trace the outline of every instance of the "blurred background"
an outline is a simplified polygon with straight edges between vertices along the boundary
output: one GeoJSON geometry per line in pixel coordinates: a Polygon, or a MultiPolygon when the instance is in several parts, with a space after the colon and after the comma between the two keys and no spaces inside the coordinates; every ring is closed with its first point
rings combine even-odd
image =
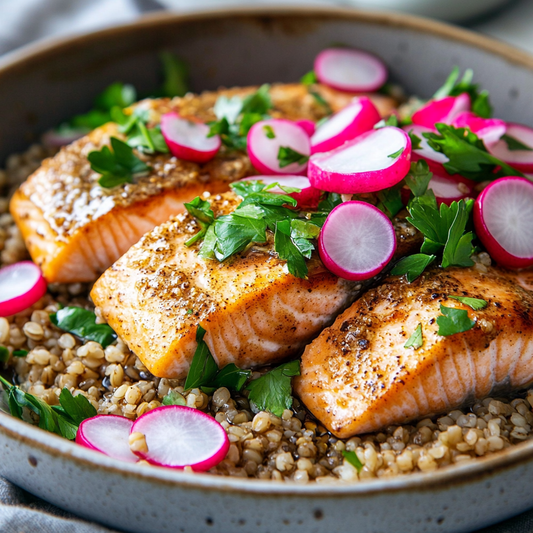
{"type": "Polygon", "coordinates": [[[32,41],[45,37],[82,32],[132,20],[144,13],[165,9],[181,12],[203,9],[211,9],[229,6],[250,5],[259,6],[267,4],[290,5],[332,5],[365,9],[402,11],[452,22],[492,36],[533,53],[533,1],[529,0],[253,0],[15,0],[0,0],[0,54],[4,54],[32,41]]]}

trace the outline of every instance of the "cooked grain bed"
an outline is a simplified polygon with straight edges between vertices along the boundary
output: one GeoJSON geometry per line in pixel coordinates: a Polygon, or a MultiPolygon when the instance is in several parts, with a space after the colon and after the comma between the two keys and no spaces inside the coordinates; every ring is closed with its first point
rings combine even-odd
{"type": "MultiPolygon", "coordinates": [[[[529,390],[525,398],[505,399],[488,398],[467,409],[453,411],[436,419],[423,419],[415,425],[393,426],[382,432],[344,440],[335,438],[309,416],[296,399],[292,411],[286,410],[280,418],[265,412],[253,413],[245,396],[233,395],[225,388],[218,389],[211,398],[197,389],[185,392],[181,381],[155,378],[120,340],[104,349],[96,342],[81,342],[73,336],[57,329],[50,323],[49,314],[58,310],[58,303],[91,307],[87,298],[89,287],[83,284],[61,285],[49,286],[49,292],[33,308],[8,319],[0,317],[0,343],[11,351],[23,349],[29,352],[26,357],[10,357],[8,365],[13,368],[23,389],[46,400],[50,404],[57,404],[60,390],[67,386],[75,395],[84,394],[101,414],[118,414],[133,419],[161,405],[162,398],[171,390],[182,393],[187,405],[211,413],[226,429],[231,445],[225,460],[212,470],[213,474],[297,482],[298,483],[352,481],[432,470],[493,453],[531,438],[533,434],[533,389],[529,390]],[[342,457],[342,450],[355,451],[363,466],[360,473],[342,457]]],[[[9,157],[5,171],[0,174],[0,266],[26,259],[27,255],[22,239],[8,212],[8,198],[13,189],[27,177],[51,151],[34,144],[26,153],[9,157]]],[[[477,267],[482,269],[488,258],[481,256],[477,267]]]]}

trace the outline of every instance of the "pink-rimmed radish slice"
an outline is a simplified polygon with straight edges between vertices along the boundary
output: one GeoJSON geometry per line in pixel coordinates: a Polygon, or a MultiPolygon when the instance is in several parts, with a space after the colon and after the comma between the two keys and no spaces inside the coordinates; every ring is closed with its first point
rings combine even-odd
{"type": "Polygon", "coordinates": [[[214,158],[221,145],[221,141],[218,135],[208,137],[210,129],[207,125],[199,122],[195,122],[181,117],[175,112],[171,112],[163,115],[161,118],[161,132],[168,146],[170,151],[175,157],[188,161],[199,163],[204,163],[214,158]]]}
{"type": "Polygon", "coordinates": [[[436,100],[432,100],[412,115],[412,123],[434,129],[436,123],[440,123],[451,124],[455,117],[459,114],[466,111],[470,111],[471,105],[470,97],[467,93],[463,93],[457,96],[450,96],[436,100]]]}
{"type": "Polygon", "coordinates": [[[490,146],[487,146],[488,151],[493,155],[518,170],[526,172],[533,172],[533,129],[521,124],[513,123],[508,123],[507,128],[506,135],[511,138],[516,140],[532,150],[520,149],[510,150],[506,141],[502,139],[490,146]]]}
{"type": "Polygon", "coordinates": [[[425,160],[430,168],[434,172],[445,172],[443,164],[448,162],[450,160],[443,153],[435,151],[429,146],[428,141],[424,136],[423,133],[428,133],[435,132],[434,129],[412,124],[414,125],[403,126],[403,128],[407,133],[411,132],[421,140],[419,148],[412,150],[412,155],[411,157],[412,161],[417,161],[421,159],[425,160]]]}
{"type": "Polygon", "coordinates": [[[499,141],[502,136],[507,132],[507,125],[503,120],[497,119],[485,119],[478,116],[472,112],[466,111],[461,113],[460,113],[453,119],[452,124],[454,127],[461,128],[468,128],[480,138],[484,142],[485,146],[489,146],[499,141]]]}
{"type": "Polygon", "coordinates": [[[353,102],[332,116],[326,121],[318,127],[311,139],[311,153],[327,152],[338,147],[364,133],[370,130],[380,119],[379,113],[370,99],[366,97],[354,98],[353,102]]]}
{"type": "Polygon", "coordinates": [[[47,284],[39,267],[31,261],[23,261],[5,267],[0,270],[0,316],[5,317],[21,312],[33,305],[46,293],[47,288],[47,284]]]}
{"type": "Polygon", "coordinates": [[[269,192],[280,194],[285,194],[295,199],[298,203],[298,208],[316,208],[320,200],[321,191],[311,186],[309,179],[304,176],[293,175],[273,176],[253,176],[239,181],[260,181],[268,185],[274,183],[278,183],[283,186],[300,189],[300,192],[288,193],[284,192],[280,187],[269,188],[269,192]]]}
{"type": "Polygon", "coordinates": [[[519,177],[505,177],[497,180],[488,185],[481,193],[476,201],[474,208],[474,224],[477,235],[493,259],[502,266],[509,268],[523,268],[533,265],[533,183],[526,179],[519,177]]]}
{"type": "Polygon", "coordinates": [[[156,465],[180,469],[189,466],[196,471],[205,471],[211,468],[224,459],[229,448],[229,441],[225,430],[215,419],[200,411],[189,407],[172,405],[159,407],[139,417],[133,424],[132,432],[139,432],[145,435],[148,452],[136,452],[138,456],[156,465]]]}
{"type": "Polygon", "coordinates": [[[287,174],[299,174],[304,172],[307,167],[307,158],[310,154],[310,138],[306,131],[296,123],[285,119],[269,119],[255,123],[249,130],[247,138],[248,153],[251,162],[255,169],[266,175],[287,174]],[[287,165],[281,166],[278,157],[281,148],[289,148],[304,158],[304,162],[294,162],[287,165]]]}
{"type": "Polygon", "coordinates": [[[442,203],[449,205],[453,202],[468,198],[472,198],[477,195],[474,188],[476,183],[461,176],[457,175],[450,175],[446,173],[440,174],[434,174],[429,183],[428,188],[432,190],[436,198],[439,205],[442,203]]]}
{"type": "Polygon", "coordinates": [[[344,48],[328,48],[319,53],[314,62],[314,70],[318,79],[322,83],[340,91],[355,92],[371,92],[380,88],[387,81],[387,68],[381,60],[372,54],[359,50],[344,48]]]}
{"type": "Polygon", "coordinates": [[[312,121],[307,119],[302,119],[295,121],[296,124],[306,131],[306,132],[310,137],[314,134],[316,130],[316,126],[315,122],[312,121]]]}
{"type": "Polygon", "coordinates": [[[392,126],[389,126],[367,132],[337,148],[329,152],[316,154],[310,158],[308,172],[308,176],[312,186],[321,190],[343,194],[374,192],[393,186],[403,179],[410,169],[411,143],[409,136],[401,129],[392,126]]]}
{"type": "Polygon", "coordinates": [[[331,272],[344,279],[356,281],[368,279],[378,274],[387,264],[391,259],[396,249],[396,238],[394,228],[388,217],[378,209],[370,204],[358,201],[347,201],[334,208],[328,216],[319,235],[319,253],[323,263],[331,272]]]}
{"type": "Polygon", "coordinates": [[[139,458],[131,452],[128,439],[134,422],[122,416],[110,415],[99,415],[85,420],[80,425],[76,437],[76,443],[93,450],[98,451],[115,459],[121,460],[133,463],[137,462],[139,458]]]}

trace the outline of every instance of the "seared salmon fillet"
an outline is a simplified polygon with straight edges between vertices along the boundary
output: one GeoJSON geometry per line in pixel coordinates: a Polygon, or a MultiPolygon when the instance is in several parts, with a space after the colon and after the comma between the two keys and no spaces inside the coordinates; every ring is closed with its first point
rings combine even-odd
{"type": "MultiPolygon", "coordinates": [[[[100,175],[92,171],[86,155],[109,144],[111,135],[124,140],[115,123],[108,123],[64,148],[55,156],[44,161],[42,165],[20,188],[12,198],[10,210],[21,232],[32,258],[42,269],[48,282],[92,282],[147,232],[173,215],[183,211],[183,204],[205,191],[215,194],[228,190],[230,182],[255,174],[247,156],[241,152],[232,152],[222,149],[214,160],[202,165],[180,160],[169,154],[136,154],[152,167],[152,171],[132,184],[126,184],[109,189],[101,187],[98,183],[100,175]]],[[[145,100],[134,106],[149,111],[150,126],[159,122],[162,114],[175,110],[183,116],[207,121],[216,119],[212,109],[219,95],[246,96],[258,88],[250,87],[218,91],[172,99],[145,100]]],[[[270,91],[274,107],[272,113],[274,117],[317,120],[325,115],[325,110],[303,85],[274,85],[270,91]]],[[[323,87],[317,88],[334,111],[346,106],[353,96],[323,87]]],[[[376,94],[373,99],[384,114],[389,113],[395,103],[392,99],[376,94]]]]}
{"type": "MultiPolygon", "coordinates": [[[[243,369],[275,362],[295,354],[325,327],[361,293],[364,285],[340,279],[325,269],[317,256],[310,259],[308,279],[300,279],[288,273],[287,265],[273,251],[273,242],[255,246],[222,262],[199,258],[197,243],[189,248],[183,244],[200,229],[194,218],[184,213],[159,226],[146,235],[109,269],[102,276],[93,287],[91,295],[99,313],[137,355],[152,373],[159,377],[178,378],[186,375],[196,347],[195,335],[198,323],[206,330],[205,339],[220,368],[232,362],[243,369]]],[[[405,255],[421,244],[419,238],[400,217],[396,223],[398,235],[398,254],[405,255]]],[[[241,200],[232,192],[209,199],[215,216],[232,212],[241,200]]]]}
{"type": "Polygon", "coordinates": [[[446,411],[472,400],[482,398],[501,387],[522,388],[533,381],[533,293],[520,287],[509,273],[492,268],[485,274],[473,268],[451,268],[446,270],[437,269],[427,272],[410,284],[403,279],[391,277],[382,285],[369,291],[342,314],[306,348],[302,358],[301,376],[295,379],[295,390],[308,409],[336,436],[344,438],[446,411]],[[475,323],[473,329],[448,336],[438,336],[437,316],[441,315],[440,304],[446,307],[464,309],[475,323]],[[465,296],[488,301],[487,308],[477,311],[448,296],[465,296]],[[423,345],[418,349],[403,347],[418,326],[422,323],[423,345]]]}

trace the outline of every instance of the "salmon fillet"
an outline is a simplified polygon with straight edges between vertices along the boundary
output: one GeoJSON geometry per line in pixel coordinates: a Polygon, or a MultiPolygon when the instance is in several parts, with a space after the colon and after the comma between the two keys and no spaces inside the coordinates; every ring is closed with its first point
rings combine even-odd
{"type": "Polygon", "coordinates": [[[509,273],[490,268],[487,274],[472,268],[451,268],[446,270],[436,269],[424,274],[410,285],[403,279],[391,277],[382,285],[368,292],[341,315],[307,347],[302,357],[301,374],[295,381],[295,390],[308,409],[336,436],[345,438],[450,410],[464,403],[485,397],[501,387],[522,388],[533,382],[533,293],[520,287],[509,273]],[[470,318],[477,322],[472,330],[448,336],[439,336],[437,321],[441,305],[467,310],[470,318]],[[489,306],[477,312],[449,297],[450,294],[487,300],[489,306]],[[423,346],[418,349],[403,347],[420,322],[423,330],[423,346]]]}
{"type": "MultiPolygon", "coordinates": [[[[98,186],[99,174],[91,170],[87,157],[88,153],[110,143],[111,135],[124,140],[115,123],[108,123],[64,148],[55,156],[44,161],[42,165],[20,188],[11,199],[10,210],[21,232],[32,259],[40,266],[48,282],[92,282],[147,232],[173,215],[183,211],[183,204],[205,191],[215,194],[228,190],[230,182],[255,174],[247,156],[241,152],[232,152],[222,149],[215,159],[202,165],[180,160],[168,154],[136,154],[153,168],[152,172],[133,183],[108,189],[98,186]]],[[[182,116],[195,118],[205,121],[214,120],[213,106],[220,95],[245,96],[254,92],[256,87],[218,91],[172,99],[145,100],[134,106],[148,110],[151,124],[159,123],[161,115],[170,111],[178,111],[182,116]]],[[[306,118],[316,120],[324,116],[325,111],[302,84],[272,86],[270,93],[274,104],[273,116],[294,119],[306,118]]],[[[318,88],[333,110],[338,110],[347,105],[353,96],[323,87],[318,88]]],[[[392,99],[374,94],[373,99],[384,114],[389,112],[395,103],[392,99]]]]}
{"type": "MultiPolygon", "coordinates": [[[[215,260],[204,260],[198,256],[199,243],[187,248],[183,243],[200,229],[191,215],[183,213],[145,235],[94,284],[91,295],[99,313],[155,376],[181,379],[186,375],[196,347],[195,335],[198,323],[207,331],[205,339],[220,368],[232,362],[243,369],[275,362],[295,354],[325,327],[362,292],[364,285],[339,279],[324,268],[317,256],[308,262],[309,271],[308,280],[300,279],[288,273],[286,263],[278,258],[272,242],[252,247],[220,264],[215,260]]],[[[419,237],[400,216],[396,222],[399,244],[397,254],[402,255],[412,252],[420,243],[419,237]]],[[[231,213],[241,201],[232,192],[210,199],[215,216],[231,213]]]]}

